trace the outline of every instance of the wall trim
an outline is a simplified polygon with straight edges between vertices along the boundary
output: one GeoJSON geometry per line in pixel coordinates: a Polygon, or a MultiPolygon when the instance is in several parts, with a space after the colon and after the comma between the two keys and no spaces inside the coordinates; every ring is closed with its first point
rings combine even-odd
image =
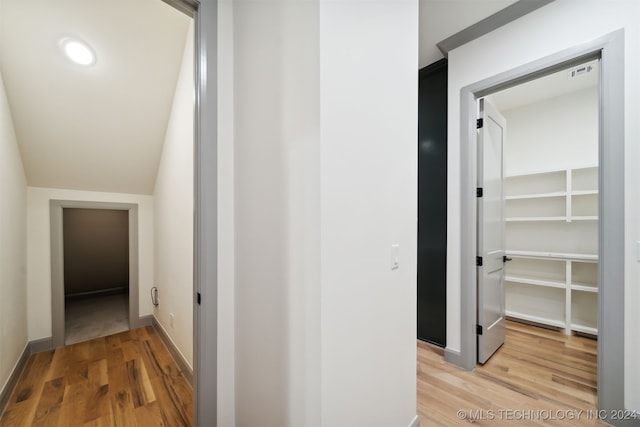
{"type": "Polygon", "coordinates": [[[476,185],[475,181],[477,162],[475,144],[476,99],[494,92],[550,73],[589,59],[600,58],[601,70],[599,104],[599,211],[598,234],[599,249],[598,296],[598,410],[615,410],[624,408],[624,297],[625,291],[624,268],[625,263],[624,208],[625,167],[624,154],[624,30],[618,30],[592,41],[572,47],[496,75],[462,88],[460,92],[460,184],[461,211],[460,226],[460,269],[461,273],[460,294],[461,321],[460,326],[460,361],[457,365],[469,370],[475,369],[477,357],[477,339],[475,329],[477,310],[477,268],[475,264],[476,232],[476,185]]]}
{"type": "Polygon", "coordinates": [[[455,49],[484,35],[513,21],[529,13],[554,1],[555,0],[519,0],[513,4],[443,40],[436,44],[436,45],[446,58],[451,50],[455,49]]]}
{"type": "Polygon", "coordinates": [[[132,203],[104,202],[76,200],[63,200],[49,199],[50,213],[51,259],[51,294],[52,316],[52,337],[54,347],[63,347],[65,343],[65,315],[64,274],[63,255],[64,251],[63,236],[63,208],[71,208],[128,210],[129,244],[129,325],[130,329],[138,328],[139,306],[139,295],[138,222],[138,204],[132,203]]]}
{"type": "Polygon", "coordinates": [[[140,316],[137,323],[138,323],[139,327],[149,326],[153,326],[153,322],[154,316],[152,315],[147,315],[143,316],[140,316]]]}
{"type": "Polygon", "coordinates": [[[155,316],[154,314],[150,316],[146,316],[152,318],[152,326],[157,332],[165,346],[177,364],[183,375],[189,384],[193,387],[194,385],[194,377],[193,370],[166,331],[155,316]]]}
{"type": "Polygon", "coordinates": [[[420,427],[420,420],[418,415],[417,414],[409,425],[408,427],[420,427]]]}
{"type": "Polygon", "coordinates": [[[128,286],[124,286],[120,287],[114,287],[110,288],[91,291],[80,292],[65,294],[65,300],[74,299],[81,299],[85,297],[103,296],[107,296],[121,294],[128,294],[129,289],[128,286]]]}
{"type": "Polygon", "coordinates": [[[195,425],[204,425],[214,427],[218,425],[218,326],[218,186],[218,13],[218,0],[203,0],[195,12],[195,83],[196,87],[194,139],[194,203],[194,308],[193,312],[194,346],[194,369],[197,374],[194,380],[195,425]],[[196,304],[196,294],[200,298],[196,304]]]}
{"type": "Polygon", "coordinates": [[[173,7],[179,11],[185,13],[188,17],[194,18],[196,12],[200,4],[199,0],[161,0],[173,7]]]}
{"type": "Polygon", "coordinates": [[[455,350],[449,347],[445,347],[444,352],[444,361],[453,364],[457,366],[462,366],[461,354],[459,350],[455,350]]]}
{"type": "Polygon", "coordinates": [[[31,355],[42,352],[54,349],[52,337],[49,337],[30,341],[28,344],[29,354],[31,355]]]}
{"type": "Polygon", "coordinates": [[[21,376],[30,354],[29,349],[31,343],[27,343],[24,349],[13,368],[6,382],[0,392],[0,416],[3,414],[9,402],[11,396],[21,376]]]}

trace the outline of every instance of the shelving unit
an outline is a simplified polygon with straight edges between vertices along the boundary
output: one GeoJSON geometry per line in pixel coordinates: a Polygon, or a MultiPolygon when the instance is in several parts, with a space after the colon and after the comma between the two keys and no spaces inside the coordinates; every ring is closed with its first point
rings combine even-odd
{"type": "Polygon", "coordinates": [[[559,170],[507,177],[505,183],[505,200],[507,220],[507,255],[514,260],[506,265],[505,288],[506,315],[513,318],[563,329],[568,334],[573,331],[597,335],[598,261],[597,248],[598,194],[597,185],[598,167],[559,170]]]}
{"type": "Polygon", "coordinates": [[[597,188],[598,170],[597,166],[510,176],[506,178],[506,222],[568,221],[598,221],[597,208],[598,192],[597,188]]]}

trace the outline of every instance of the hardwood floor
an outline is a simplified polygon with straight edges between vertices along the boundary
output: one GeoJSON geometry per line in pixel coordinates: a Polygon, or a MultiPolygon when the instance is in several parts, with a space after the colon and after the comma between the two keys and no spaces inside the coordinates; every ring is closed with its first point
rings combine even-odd
{"type": "MultiPolygon", "coordinates": [[[[443,361],[443,349],[418,341],[417,380],[418,412],[422,426],[443,426],[475,424],[481,426],[522,425],[540,425],[573,426],[604,425],[594,416],[596,407],[596,340],[570,335],[508,321],[506,344],[484,365],[470,373],[443,361]]],[[[1,427],[18,426],[193,426],[193,392],[152,327],[146,327],[32,355],[0,421],[1,427]]]]}
{"type": "Polygon", "coordinates": [[[184,378],[153,328],[145,327],[32,355],[0,421],[0,426],[81,426],[85,427],[114,426],[193,426],[193,390],[184,378]]]}
{"type": "Polygon", "coordinates": [[[561,333],[519,323],[508,321],[506,342],[484,366],[478,366],[474,372],[469,372],[444,362],[442,348],[418,341],[417,360],[417,391],[418,411],[422,426],[445,426],[474,424],[480,426],[499,426],[504,425],[535,426],[540,425],[573,426],[606,425],[598,420],[596,415],[597,371],[597,341],[589,338],[565,335],[561,333]]]}

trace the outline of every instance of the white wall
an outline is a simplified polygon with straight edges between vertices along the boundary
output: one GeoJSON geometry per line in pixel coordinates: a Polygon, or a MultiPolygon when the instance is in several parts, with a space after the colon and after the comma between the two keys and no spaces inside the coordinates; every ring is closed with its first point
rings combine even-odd
{"type": "Polygon", "coordinates": [[[51,306],[51,265],[49,200],[60,200],[130,203],[138,204],[139,284],[139,315],[143,316],[152,314],[152,306],[149,295],[153,282],[153,219],[153,197],[145,195],[95,192],[47,188],[27,187],[27,264],[28,332],[29,341],[51,337],[52,331],[51,306]]]}
{"type": "Polygon", "coordinates": [[[416,412],[416,333],[417,139],[418,3],[412,0],[384,0],[372,2],[350,1],[321,1],[320,18],[321,182],[321,234],[322,424],[328,426],[408,426],[416,412]],[[391,244],[399,244],[400,269],[391,270],[391,244]]]}
{"type": "Polygon", "coordinates": [[[235,105],[235,202],[236,416],[237,426],[291,426],[320,424],[320,379],[319,252],[318,235],[319,231],[318,64],[318,2],[252,1],[235,1],[233,10],[235,105]]]}
{"type": "Polygon", "coordinates": [[[0,379],[0,392],[3,388],[27,343],[26,257],[26,180],[18,147],[11,114],[8,104],[2,76],[0,74],[0,198],[2,205],[0,212],[0,379]]]}
{"type": "Polygon", "coordinates": [[[637,119],[640,112],[640,83],[636,77],[640,59],[640,3],[634,0],[599,1],[595,0],[556,0],[556,1],[449,53],[449,105],[448,201],[449,207],[447,269],[447,344],[453,350],[459,350],[460,344],[460,177],[460,94],[461,88],[497,74],[623,28],[625,32],[625,172],[626,176],[625,197],[625,249],[626,281],[625,302],[625,404],[627,408],[640,408],[640,366],[636,362],[640,357],[640,336],[638,329],[640,313],[636,308],[640,299],[640,271],[634,243],[640,239],[640,191],[636,183],[640,181],[640,170],[637,166],[637,160],[640,156],[640,123],[637,119]]]}
{"type": "Polygon", "coordinates": [[[234,3],[234,42],[235,198],[236,420],[238,426],[366,426],[410,425],[416,413],[415,376],[416,175],[418,34],[417,1],[346,2],[239,1],[234,3]],[[392,271],[390,250],[393,243],[400,244],[400,269],[392,271]]]}
{"type": "Polygon", "coordinates": [[[160,303],[154,310],[155,316],[186,361],[193,367],[193,263],[194,167],[193,132],[194,118],[194,39],[192,22],[188,31],[179,75],[155,183],[154,196],[154,285],[157,286],[160,303]],[[173,326],[170,320],[170,314],[174,315],[173,326]]]}
{"type": "Polygon", "coordinates": [[[597,86],[551,98],[524,106],[502,111],[507,123],[507,132],[508,138],[505,148],[505,174],[509,175],[598,165],[598,95],[597,86]]]}

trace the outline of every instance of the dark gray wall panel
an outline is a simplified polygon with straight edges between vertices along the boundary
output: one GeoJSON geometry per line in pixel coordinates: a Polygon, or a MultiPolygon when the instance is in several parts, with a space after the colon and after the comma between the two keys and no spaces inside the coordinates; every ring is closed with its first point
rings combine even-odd
{"type": "Polygon", "coordinates": [[[417,300],[418,338],[442,346],[446,346],[446,261],[447,239],[447,60],[444,59],[420,70],[419,91],[418,167],[418,275],[417,300]]]}

